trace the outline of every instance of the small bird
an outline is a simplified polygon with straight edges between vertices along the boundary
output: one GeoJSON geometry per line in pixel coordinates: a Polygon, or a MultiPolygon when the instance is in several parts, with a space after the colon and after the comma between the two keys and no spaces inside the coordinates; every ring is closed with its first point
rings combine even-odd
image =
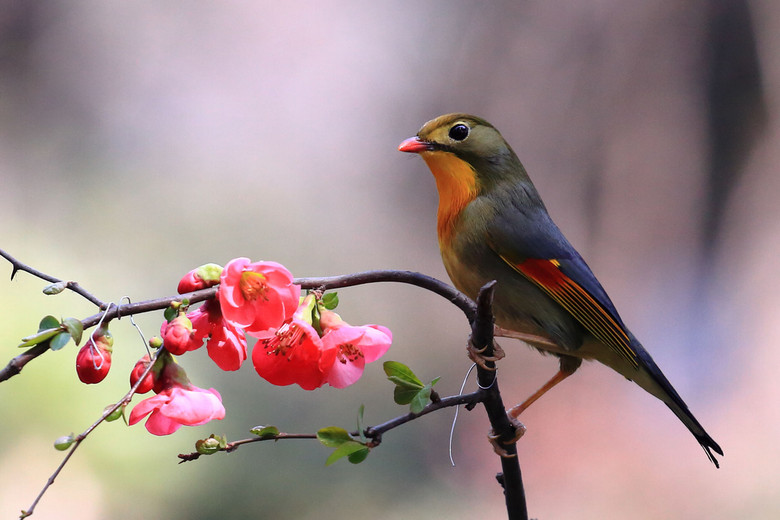
{"type": "Polygon", "coordinates": [[[616,371],[665,403],[692,433],[714,465],[720,467],[713,453],[723,455],[722,449],[703,428],[645,349],[624,324],[611,300],[587,264],[554,223],[520,160],[499,132],[484,119],[461,113],[442,115],[426,123],[417,134],[399,144],[399,151],[420,154],[433,174],[439,195],[437,229],[440,252],[449,277],[459,290],[474,299],[483,285],[496,279],[493,309],[499,334],[522,339],[543,353],[551,353],[559,358],[560,369],[547,383],[528,399],[508,412],[513,419],[547,391],[576,371],[584,360],[597,360],[616,371]]]}

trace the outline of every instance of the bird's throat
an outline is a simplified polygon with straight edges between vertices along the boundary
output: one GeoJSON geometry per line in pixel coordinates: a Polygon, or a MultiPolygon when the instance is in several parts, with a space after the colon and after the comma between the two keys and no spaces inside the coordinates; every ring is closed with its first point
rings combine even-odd
{"type": "Polygon", "coordinates": [[[427,151],[420,154],[425,161],[435,178],[439,195],[439,202],[437,218],[437,229],[440,246],[448,246],[451,241],[457,219],[461,212],[477,196],[477,185],[475,172],[471,165],[449,152],[436,150],[438,151],[427,151]]]}

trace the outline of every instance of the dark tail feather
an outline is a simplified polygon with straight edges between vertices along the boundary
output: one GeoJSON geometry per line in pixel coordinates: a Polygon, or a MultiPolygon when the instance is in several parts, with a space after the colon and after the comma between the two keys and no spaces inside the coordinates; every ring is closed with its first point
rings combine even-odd
{"type": "Polygon", "coordinates": [[[640,346],[636,349],[641,367],[649,377],[636,377],[635,382],[650,393],[663,401],[685,425],[691,432],[704,450],[709,460],[719,469],[720,465],[713,453],[723,456],[723,452],[721,448],[704,429],[690,411],[685,403],[646,351],[640,346]]]}

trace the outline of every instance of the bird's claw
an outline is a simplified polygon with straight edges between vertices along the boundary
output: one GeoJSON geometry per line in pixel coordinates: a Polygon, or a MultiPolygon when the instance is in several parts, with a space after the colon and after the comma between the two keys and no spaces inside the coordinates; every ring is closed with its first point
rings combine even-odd
{"type": "Polygon", "coordinates": [[[512,458],[518,455],[515,453],[509,453],[503,446],[515,444],[526,432],[526,427],[516,419],[509,415],[507,416],[514,429],[515,434],[511,439],[504,441],[500,440],[500,435],[496,434],[492,428],[488,435],[488,439],[492,446],[496,454],[503,458],[512,458]]]}
{"type": "Polygon", "coordinates": [[[469,358],[480,367],[486,370],[495,371],[497,367],[488,367],[486,363],[499,361],[505,357],[505,353],[498,343],[493,342],[493,356],[487,356],[483,355],[487,348],[486,346],[480,349],[474,345],[471,339],[469,339],[467,350],[469,358]]]}

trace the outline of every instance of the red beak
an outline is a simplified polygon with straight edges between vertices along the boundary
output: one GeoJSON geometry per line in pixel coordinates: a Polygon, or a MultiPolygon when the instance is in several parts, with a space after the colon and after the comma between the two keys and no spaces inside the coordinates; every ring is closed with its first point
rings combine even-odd
{"type": "Polygon", "coordinates": [[[429,143],[421,140],[419,137],[415,136],[407,139],[402,142],[398,147],[399,151],[411,153],[419,153],[425,151],[429,151],[433,149],[432,145],[429,143]]]}

